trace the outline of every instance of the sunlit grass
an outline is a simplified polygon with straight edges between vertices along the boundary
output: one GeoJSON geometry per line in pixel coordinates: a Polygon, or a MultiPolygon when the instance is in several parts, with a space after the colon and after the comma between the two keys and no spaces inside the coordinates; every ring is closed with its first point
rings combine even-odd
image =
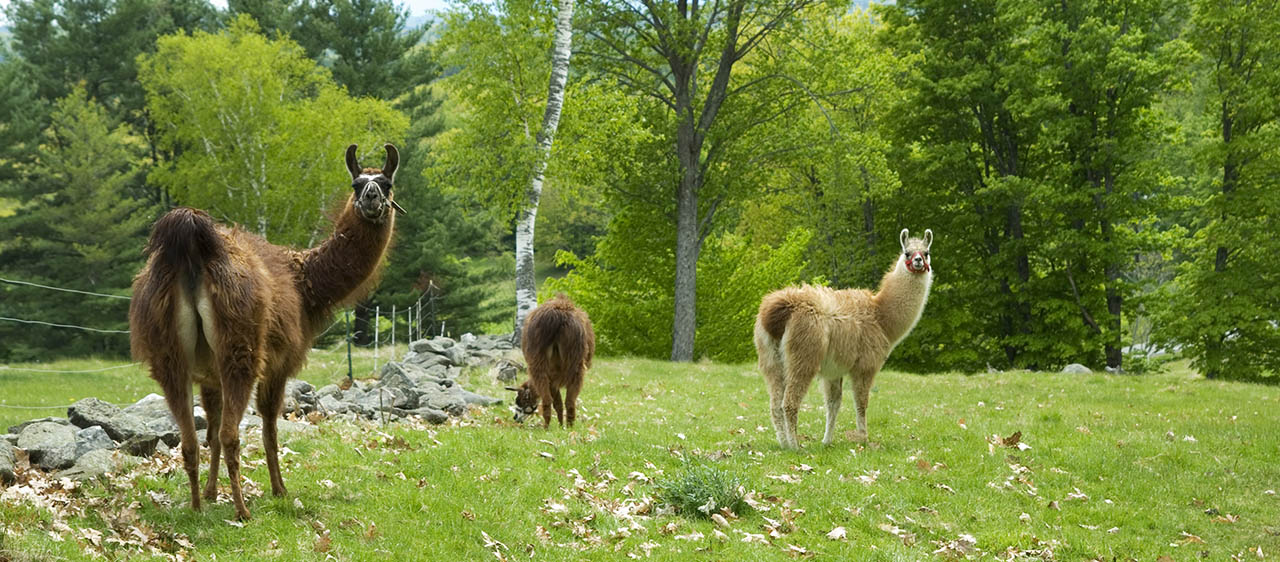
{"type": "MultiPolygon", "coordinates": [[[[763,385],[751,366],[607,359],[598,361],[580,398],[579,425],[574,431],[514,426],[502,406],[474,413],[467,425],[420,429],[324,423],[317,435],[289,437],[284,465],[290,496],[251,498],[254,519],[240,529],[227,523],[234,513],[225,501],[196,514],[189,509],[182,473],[136,479],[129,487],[90,486],[83,495],[139,502],[138,519],[160,532],[187,535],[200,559],[408,559],[471,560],[498,559],[594,560],[649,556],[658,560],[784,560],[813,553],[819,559],[921,560],[971,534],[984,558],[1031,550],[1053,560],[1119,559],[1222,559],[1280,552],[1276,464],[1280,457],[1280,388],[1202,380],[1182,370],[1144,377],[1010,373],[969,376],[882,374],[870,401],[871,444],[852,443],[843,434],[853,426],[852,403],[841,414],[841,437],[830,447],[821,446],[821,391],[813,389],[800,416],[803,450],[783,452],[774,441],[763,385]],[[639,529],[612,508],[636,505],[661,494],[657,482],[702,463],[741,479],[765,512],[746,509],[725,528],[703,518],[665,513],[660,505],[634,518],[639,529]],[[990,443],[1019,431],[1026,450],[990,443]],[[155,490],[173,499],[173,507],[161,508],[146,495],[155,490]],[[842,526],[844,539],[827,537],[842,526]]],[[[0,545],[20,559],[82,558],[83,539],[52,540],[49,515],[28,505],[2,504],[0,517],[11,529],[0,545]]],[[[309,381],[345,376],[345,357],[328,351],[307,368],[309,381]]],[[[248,477],[263,488],[268,477],[250,435],[248,477]]],[[[69,526],[110,530],[100,513],[70,518],[69,526]]],[[[494,394],[499,385],[476,372],[467,385],[494,394]]],[[[8,382],[0,382],[0,396],[8,397],[8,382]]]]}

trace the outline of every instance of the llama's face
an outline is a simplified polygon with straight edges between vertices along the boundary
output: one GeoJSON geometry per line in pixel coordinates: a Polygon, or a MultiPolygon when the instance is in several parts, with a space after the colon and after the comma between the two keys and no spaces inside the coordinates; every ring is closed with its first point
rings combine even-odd
{"type": "Polygon", "coordinates": [[[903,252],[903,259],[907,270],[915,274],[921,274],[931,271],[930,249],[933,238],[931,230],[926,229],[924,238],[908,238],[908,229],[903,229],[900,234],[900,241],[903,252]]]}
{"type": "Polygon", "coordinates": [[[398,152],[392,144],[386,144],[387,160],[382,168],[361,168],[356,156],[357,146],[353,144],[348,147],[346,155],[346,163],[352,178],[353,204],[358,214],[363,218],[371,222],[380,224],[386,221],[392,207],[400,212],[404,211],[392,199],[392,189],[395,171],[398,166],[398,152]]]}
{"type": "Polygon", "coordinates": [[[520,423],[526,418],[532,415],[537,411],[539,399],[537,395],[527,381],[519,387],[506,387],[507,390],[516,392],[516,397],[515,402],[511,408],[514,414],[513,420],[520,423]]]}
{"type": "MultiPolygon", "coordinates": [[[[354,206],[361,216],[367,220],[380,223],[385,219],[390,207],[391,181],[382,173],[362,173],[353,179],[352,187],[354,192],[354,206]]],[[[373,172],[375,169],[367,169],[368,172],[373,172]]]]}

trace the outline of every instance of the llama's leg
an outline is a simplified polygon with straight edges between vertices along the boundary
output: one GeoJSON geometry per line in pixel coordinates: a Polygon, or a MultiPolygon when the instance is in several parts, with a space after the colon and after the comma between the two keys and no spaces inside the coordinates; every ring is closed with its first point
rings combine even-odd
{"type": "Polygon", "coordinates": [[[853,375],[853,384],[855,393],[857,416],[856,426],[857,426],[854,436],[854,440],[859,441],[867,441],[868,437],[868,432],[866,419],[866,415],[869,399],[869,393],[873,383],[875,375],[874,371],[870,372],[860,373],[853,375]]]}
{"type": "Polygon", "coordinates": [[[287,494],[280,471],[278,456],[278,422],[283,406],[286,378],[264,380],[259,383],[257,393],[257,410],[263,421],[262,431],[265,456],[269,470],[273,495],[282,496],[287,494]]]}
{"type": "Polygon", "coordinates": [[[261,363],[260,354],[261,346],[242,341],[234,342],[224,342],[224,351],[220,358],[220,363],[223,404],[219,430],[219,437],[223,451],[237,519],[246,521],[250,515],[243,499],[240,469],[240,443],[239,424],[245,412],[257,378],[255,374],[261,363]]]}
{"type": "Polygon", "coordinates": [[[186,363],[180,360],[171,361],[176,364],[162,371],[158,370],[154,365],[165,361],[161,359],[152,359],[153,367],[152,376],[160,385],[171,413],[180,431],[180,444],[183,460],[183,466],[190,483],[192,509],[197,510],[201,509],[199,478],[199,443],[195,427],[192,400],[191,382],[185,373],[186,363]]]}
{"type": "Polygon", "coordinates": [[[770,399],[770,412],[779,446],[788,447],[790,433],[787,423],[784,410],[785,384],[785,376],[781,365],[776,362],[771,362],[767,367],[762,359],[760,366],[765,378],[770,399]]]}
{"type": "Polygon", "coordinates": [[[544,376],[543,380],[535,381],[534,386],[535,390],[539,397],[539,408],[540,414],[544,420],[544,429],[548,429],[550,424],[553,396],[558,401],[559,397],[557,392],[553,392],[544,376]]]}
{"type": "Polygon", "coordinates": [[[565,390],[565,404],[567,424],[571,429],[573,427],[576,419],[576,402],[582,386],[582,377],[580,374],[574,382],[567,386],[565,390]]]}
{"type": "Polygon", "coordinates": [[[824,379],[823,384],[826,406],[826,425],[823,440],[823,445],[831,445],[835,434],[836,421],[841,405],[843,385],[843,377],[829,379],[824,379]]]}
{"type": "Polygon", "coordinates": [[[779,445],[787,447],[789,433],[787,429],[783,406],[783,399],[785,395],[785,375],[783,363],[778,344],[757,326],[754,341],[758,358],[758,367],[764,378],[770,401],[770,414],[779,445]]]}
{"type": "Polygon", "coordinates": [[[212,501],[217,499],[218,476],[219,472],[221,451],[219,433],[222,403],[220,388],[201,385],[201,405],[205,411],[207,422],[206,439],[210,452],[210,461],[207,481],[204,492],[204,498],[212,501]]]}
{"type": "Polygon", "coordinates": [[[564,427],[565,423],[564,418],[564,406],[561,395],[561,389],[557,388],[552,388],[550,391],[552,401],[552,405],[554,408],[558,422],[561,427],[564,427]]]}
{"type": "Polygon", "coordinates": [[[783,408],[787,431],[785,447],[792,448],[799,448],[798,429],[798,411],[809,388],[821,365],[822,355],[811,348],[803,348],[793,345],[788,350],[786,365],[786,373],[785,390],[783,398],[783,408]]]}

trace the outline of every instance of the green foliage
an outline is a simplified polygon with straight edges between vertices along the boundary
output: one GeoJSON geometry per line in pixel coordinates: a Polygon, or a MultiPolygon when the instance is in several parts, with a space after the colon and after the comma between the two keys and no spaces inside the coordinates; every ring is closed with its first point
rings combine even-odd
{"type": "Polygon", "coordinates": [[[1191,196],[1198,211],[1189,225],[1192,236],[1179,248],[1187,257],[1169,294],[1175,302],[1165,309],[1164,321],[1170,325],[1164,339],[1183,346],[1195,365],[1210,377],[1280,381],[1280,326],[1275,311],[1280,310],[1280,268],[1276,268],[1276,256],[1280,254],[1280,242],[1276,236],[1276,217],[1280,215],[1280,165],[1280,65],[1280,7],[1272,3],[1237,2],[1196,2],[1189,38],[1211,67],[1203,110],[1210,119],[1207,130],[1202,131],[1197,161],[1202,175],[1191,196]]]}
{"type": "Polygon", "coordinates": [[[144,92],[138,82],[136,60],[138,54],[154,52],[156,37],[179,30],[212,30],[216,24],[215,8],[203,0],[17,0],[7,5],[6,12],[13,34],[13,49],[27,68],[27,76],[35,84],[40,98],[52,100],[66,96],[81,83],[91,98],[100,100],[117,119],[122,119],[141,127],[145,125],[144,92]]]}
{"type": "Polygon", "coordinates": [[[789,233],[778,247],[752,244],[745,238],[731,234],[712,237],[708,240],[699,264],[698,275],[703,281],[698,288],[698,321],[695,347],[715,361],[742,362],[754,359],[753,329],[761,298],[768,293],[800,281],[806,268],[807,251],[812,237],[809,231],[798,228],[789,233]]]}
{"type": "Polygon", "coordinates": [[[377,167],[383,160],[382,143],[400,143],[409,122],[385,102],[367,98],[355,99],[332,83],[328,71],[305,58],[300,47],[288,40],[266,40],[252,20],[240,15],[225,32],[161,37],[156,54],[140,60],[140,78],[148,93],[148,108],[157,123],[159,146],[175,155],[153,171],[149,180],[166,188],[179,202],[208,210],[218,219],[239,223],[277,243],[311,245],[323,237],[323,211],[346,198],[349,179],[341,156],[347,143],[361,145],[361,161],[377,167]]]}
{"type": "MultiPolygon", "coordinates": [[[[672,232],[649,229],[651,218],[641,213],[624,212],[614,218],[609,234],[602,239],[593,257],[580,258],[564,251],[557,255],[558,264],[572,268],[562,279],[548,279],[541,293],[565,292],[590,314],[597,334],[597,345],[601,352],[659,358],[669,354],[674,284],[672,269],[673,254],[667,253],[659,259],[645,255],[649,248],[671,242],[672,232]]],[[[799,228],[788,235],[778,247],[752,244],[742,237],[730,234],[709,237],[697,274],[706,282],[699,284],[697,344],[701,354],[717,360],[742,361],[753,358],[752,327],[761,297],[767,292],[799,281],[805,266],[805,250],[810,238],[809,232],[799,228]]]]}
{"type": "Polygon", "coordinates": [[[429,83],[437,74],[434,62],[426,48],[418,46],[428,27],[406,29],[409,11],[400,8],[391,0],[320,0],[312,4],[304,2],[299,9],[306,10],[305,24],[292,35],[309,55],[332,70],[334,80],[354,96],[368,96],[392,101],[415,85],[429,83]]]}
{"type": "Polygon", "coordinates": [[[511,216],[524,207],[537,153],[535,135],[539,130],[546,101],[554,12],[549,4],[532,0],[509,0],[497,4],[466,0],[443,14],[443,31],[435,46],[440,64],[450,73],[440,84],[448,94],[446,106],[451,114],[450,127],[433,141],[433,163],[426,172],[429,181],[455,189],[483,201],[491,208],[511,216]]]}
{"type": "Polygon", "coordinates": [[[706,519],[726,508],[736,515],[745,515],[745,510],[748,506],[744,498],[748,483],[742,478],[724,469],[707,464],[696,464],[690,463],[677,474],[665,478],[657,482],[661,499],[675,508],[677,512],[691,518],[701,518],[706,519]]]}
{"type": "MultiPolygon", "coordinates": [[[[77,88],[54,105],[50,125],[42,135],[36,164],[24,169],[25,175],[0,194],[19,202],[15,215],[0,223],[0,260],[5,274],[19,280],[109,294],[127,295],[131,279],[142,263],[141,249],[148,223],[154,218],[155,210],[126,195],[140,184],[145,144],[124,125],[115,121],[104,107],[88,97],[84,88],[77,88]]],[[[125,300],[47,292],[43,289],[6,285],[0,287],[0,316],[86,326],[103,330],[127,330],[125,300]]],[[[0,359],[32,359],[49,350],[70,354],[99,353],[124,355],[128,348],[128,336],[116,333],[94,333],[58,328],[0,323],[0,337],[6,341],[0,359]]]]}

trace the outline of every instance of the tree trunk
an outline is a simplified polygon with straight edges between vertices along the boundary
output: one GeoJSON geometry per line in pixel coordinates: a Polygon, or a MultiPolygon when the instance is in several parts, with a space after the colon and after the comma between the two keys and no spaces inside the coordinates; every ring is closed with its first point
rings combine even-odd
{"type": "Polygon", "coordinates": [[[362,346],[367,346],[373,344],[373,336],[371,323],[372,311],[371,301],[367,300],[363,300],[355,307],[351,338],[354,344],[362,346]]]}
{"type": "Polygon", "coordinates": [[[673,337],[671,361],[689,361],[693,359],[694,343],[696,332],[696,278],[700,239],[698,228],[698,194],[697,183],[701,182],[695,161],[695,166],[686,169],[680,185],[678,194],[673,337]]]}
{"type": "Polygon", "coordinates": [[[517,311],[513,333],[513,343],[519,346],[523,324],[528,315],[537,305],[537,291],[534,273],[534,238],[536,218],[545,174],[553,141],[560,118],[571,55],[573,0],[559,0],[547,104],[541,129],[537,136],[538,156],[528,192],[526,207],[519,213],[516,231],[516,297],[517,311]]]}

